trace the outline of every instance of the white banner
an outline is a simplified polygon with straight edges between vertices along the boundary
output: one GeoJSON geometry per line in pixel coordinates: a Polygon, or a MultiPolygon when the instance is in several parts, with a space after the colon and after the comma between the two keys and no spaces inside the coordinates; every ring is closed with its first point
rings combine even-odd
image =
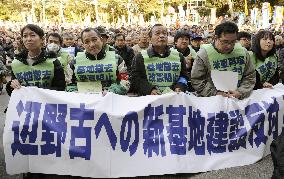
{"type": "Polygon", "coordinates": [[[243,100],[232,99],[219,96],[201,98],[182,93],[178,94],[172,93],[159,96],[130,97],[117,95],[110,93],[103,97],[99,95],[60,92],[29,87],[23,87],[19,90],[14,91],[9,103],[3,138],[7,174],[15,174],[27,172],[78,176],[100,178],[126,177],[183,173],[194,173],[252,164],[269,154],[269,148],[272,140],[280,134],[283,128],[284,100],[284,87],[281,83],[270,89],[255,90],[249,98],[243,100]]]}

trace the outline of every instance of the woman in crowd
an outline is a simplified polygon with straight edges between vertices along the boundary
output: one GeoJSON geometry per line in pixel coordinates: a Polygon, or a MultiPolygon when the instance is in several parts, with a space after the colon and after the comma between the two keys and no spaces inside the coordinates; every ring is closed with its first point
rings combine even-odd
{"type": "Polygon", "coordinates": [[[255,66],[256,72],[256,83],[254,89],[268,88],[272,88],[272,86],[278,83],[280,79],[280,72],[279,65],[277,61],[276,51],[275,46],[275,38],[273,34],[269,31],[259,31],[255,36],[252,48],[251,58],[255,66]]]}
{"type": "Polygon", "coordinates": [[[36,87],[62,91],[65,90],[65,83],[64,72],[59,60],[50,57],[43,47],[44,39],[44,32],[41,28],[36,25],[28,24],[21,31],[21,36],[24,47],[24,50],[20,53],[15,55],[15,60],[11,63],[12,71],[12,76],[11,81],[7,84],[6,89],[10,96],[14,89],[18,89],[22,86],[38,86],[36,87]]]}

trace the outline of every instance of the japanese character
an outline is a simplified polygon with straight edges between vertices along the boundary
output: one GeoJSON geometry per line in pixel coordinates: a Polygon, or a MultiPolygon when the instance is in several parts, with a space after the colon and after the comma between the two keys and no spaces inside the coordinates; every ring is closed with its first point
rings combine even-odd
{"type": "Polygon", "coordinates": [[[156,63],[156,70],[159,71],[163,71],[163,63],[156,63]]]}
{"type": "Polygon", "coordinates": [[[276,99],[277,98],[273,98],[273,103],[271,103],[263,102],[264,106],[264,107],[266,110],[268,114],[269,127],[268,134],[269,135],[273,134],[273,139],[277,139],[276,138],[278,135],[278,118],[279,108],[279,104],[276,99]],[[274,128],[274,132],[273,130],[274,128]]]}
{"type": "Polygon", "coordinates": [[[214,153],[222,153],[226,152],[226,145],[228,142],[227,129],[229,124],[228,119],[228,114],[221,111],[221,112],[216,114],[214,113],[208,113],[208,119],[209,123],[207,127],[207,149],[210,154],[213,152],[214,153]]]}
{"type": "Polygon", "coordinates": [[[95,72],[98,73],[102,73],[104,68],[104,64],[96,64],[95,67],[95,72]]]}
{"type": "Polygon", "coordinates": [[[33,72],[34,80],[37,81],[41,80],[41,71],[39,70],[34,70],[33,72]]]}
{"type": "Polygon", "coordinates": [[[251,127],[251,132],[250,132],[248,141],[249,141],[251,146],[253,147],[253,143],[255,143],[258,148],[261,143],[266,144],[267,140],[268,140],[267,136],[264,135],[264,124],[265,116],[263,112],[260,112],[264,109],[257,103],[253,103],[245,108],[245,115],[246,115],[251,127]],[[256,136],[255,139],[253,138],[255,133],[256,136]]]}
{"type": "Polygon", "coordinates": [[[95,81],[105,81],[105,75],[103,74],[97,74],[96,77],[97,80],[95,81]]]}
{"type": "Polygon", "coordinates": [[[86,73],[94,73],[95,71],[95,67],[92,65],[88,66],[86,66],[86,73]]]}
{"type": "Polygon", "coordinates": [[[23,76],[23,72],[20,72],[15,74],[16,78],[20,81],[23,81],[24,77],[23,76]]]}
{"type": "Polygon", "coordinates": [[[172,105],[168,105],[170,106],[166,108],[166,112],[169,116],[169,126],[167,126],[168,138],[169,138],[170,148],[171,154],[184,155],[186,154],[186,149],[187,137],[186,139],[187,132],[187,128],[183,126],[183,115],[187,114],[186,113],[186,108],[181,105],[178,106],[180,107],[173,107],[172,105]]]}
{"type": "Polygon", "coordinates": [[[33,75],[31,71],[26,71],[28,72],[24,72],[23,77],[25,81],[33,81],[33,75]]]}
{"type": "Polygon", "coordinates": [[[13,121],[12,128],[13,133],[14,131],[14,141],[11,145],[12,153],[13,157],[17,151],[24,155],[38,155],[38,145],[35,144],[36,142],[37,137],[38,121],[39,116],[41,107],[41,103],[28,101],[24,105],[22,101],[19,101],[19,102],[16,107],[19,119],[19,121],[13,121]],[[20,123],[23,112],[25,112],[25,117],[23,127],[21,131],[20,130],[20,123]],[[32,117],[33,117],[32,121],[32,125],[30,126],[31,118],[32,117]],[[29,130],[30,128],[31,127],[31,130],[29,130]],[[28,137],[28,142],[27,140],[28,137]]]}
{"type": "Polygon", "coordinates": [[[46,104],[42,123],[42,130],[45,130],[42,134],[42,138],[41,140],[46,142],[45,144],[41,145],[41,153],[42,155],[46,155],[56,153],[56,157],[60,157],[61,155],[61,143],[65,143],[66,134],[67,130],[67,122],[65,121],[67,113],[67,104],[46,104]]]}
{"type": "Polygon", "coordinates": [[[113,72],[113,68],[112,64],[107,64],[104,66],[105,72],[113,72]]]}
{"type": "Polygon", "coordinates": [[[152,62],[152,64],[148,64],[147,66],[147,70],[150,71],[155,71],[155,66],[152,62]]]}
{"type": "Polygon", "coordinates": [[[230,67],[236,66],[237,63],[235,58],[228,58],[228,62],[230,67]]]}
{"type": "Polygon", "coordinates": [[[213,68],[216,69],[220,69],[220,63],[217,59],[216,61],[213,61],[213,68]]]}
{"type": "Polygon", "coordinates": [[[131,157],[136,151],[138,146],[139,140],[139,129],[138,114],[135,112],[130,112],[128,113],[127,113],[122,122],[120,134],[120,138],[121,148],[123,152],[126,152],[128,149],[129,147],[130,155],[131,157]],[[130,141],[131,137],[132,122],[135,126],[134,130],[135,132],[135,138],[132,144],[129,146],[130,141]],[[124,136],[126,125],[127,123],[128,128],[127,133],[126,140],[124,136]]]}
{"type": "Polygon", "coordinates": [[[166,71],[170,72],[171,70],[171,63],[169,62],[164,62],[164,71],[166,71]]]}
{"type": "Polygon", "coordinates": [[[43,77],[42,76],[42,80],[47,80],[51,78],[51,71],[47,70],[45,70],[41,72],[43,77]]]}
{"type": "Polygon", "coordinates": [[[222,59],[220,62],[221,68],[226,69],[228,67],[228,63],[227,59],[222,59]]]}
{"type": "Polygon", "coordinates": [[[148,78],[149,82],[156,82],[156,74],[154,73],[149,72],[148,74],[148,78]]]}
{"type": "Polygon", "coordinates": [[[162,73],[156,73],[157,78],[157,82],[164,82],[164,74],[162,73]]]}
{"type": "Polygon", "coordinates": [[[164,137],[163,132],[164,129],[163,120],[158,118],[163,114],[164,114],[163,109],[163,105],[161,105],[157,107],[152,107],[150,103],[145,109],[144,111],[143,130],[143,136],[144,142],[143,144],[144,154],[148,153],[148,157],[152,157],[152,152],[156,153],[157,157],[161,152],[162,157],[166,156],[165,145],[164,137]]]}
{"type": "Polygon", "coordinates": [[[190,132],[190,139],[188,143],[189,145],[188,150],[190,151],[193,147],[196,155],[205,155],[205,148],[204,135],[205,119],[206,118],[201,116],[201,112],[198,108],[197,111],[193,111],[193,110],[192,106],[189,106],[189,114],[188,121],[190,132]]]}
{"type": "Polygon", "coordinates": [[[173,63],[172,64],[172,71],[179,71],[180,67],[180,64],[175,62],[173,63]]]}
{"type": "Polygon", "coordinates": [[[87,120],[94,120],[94,110],[92,109],[87,109],[85,108],[85,104],[80,104],[80,108],[70,108],[70,120],[75,120],[79,121],[79,126],[71,126],[71,134],[70,145],[69,154],[71,159],[74,159],[74,157],[78,157],[85,158],[85,160],[90,160],[91,152],[91,131],[92,127],[84,127],[84,121],[87,120]],[[80,141],[84,141],[85,142],[80,142],[80,141]]]}
{"type": "Polygon", "coordinates": [[[165,82],[173,82],[172,75],[171,73],[164,73],[164,78],[165,82]]]}
{"type": "Polygon", "coordinates": [[[107,135],[109,138],[111,145],[114,151],[116,146],[117,140],[117,138],[112,127],[108,117],[106,113],[103,113],[99,119],[96,125],[94,130],[95,130],[96,139],[98,138],[102,128],[104,126],[107,133],[107,135]]]}
{"type": "Polygon", "coordinates": [[[85,68],[87,67],[85,66],[78,66],[77,70],[77,74],[82,74],[86,73],[85,68]]]}
{"type": "Polygon", "coordinates": [[[228,149],[231,153],[233,150],[237,150],[241,147],[246,148],[246,143],[247,131],[245,127],[243,117],[239,110],[234,110],[236,111],[231,111],[229,112],[230,118],[230,125],[229,138],[229,142],[228,149]]]}

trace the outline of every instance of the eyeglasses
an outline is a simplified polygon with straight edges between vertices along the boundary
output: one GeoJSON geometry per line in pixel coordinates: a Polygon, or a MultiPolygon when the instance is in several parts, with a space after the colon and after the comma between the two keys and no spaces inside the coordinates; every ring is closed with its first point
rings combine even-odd
{"type": "Polygon", "coordinates": [[[231,46],[235,45],[236,41],[236,40],[231,41],[225,40],[218,39],[220,40],[218,41],[220,41],[222,45],[233,45],[231,46]]]}
{"type": "Polygon", "coordinates": [[[240,40],[246,41],[250,41],[250,39],[246,38],[240,38],[240,40]]]}

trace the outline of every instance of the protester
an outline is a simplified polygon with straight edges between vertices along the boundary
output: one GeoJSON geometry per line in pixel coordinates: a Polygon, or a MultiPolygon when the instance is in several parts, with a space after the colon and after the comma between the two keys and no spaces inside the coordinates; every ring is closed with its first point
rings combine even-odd
{"type": "Polygon", "coordinates": [[[61,36],[57,33],[49,33],[47,37],[47,44],[46,51],[50,53],[52,56],[53,54],[55,59],[56,57],[60,62],[63,67],[64,71],[66,84],[72,83],[71,82],[73,72],[69,64],[73,59],[73,58],[69,53],[65,52],[63,52],[61,48],[62,44],[63,41],[61,36]]]}
{"type": "Polygon", "coordinates": [[[107,45],[108,38],[109,40],[109,35],[105,28],[101,26],[100,26],[96,28],[100,33],[102,38],[103,46],[103,47],[105,50],[106,51],[115,51],[115,48],[108,44],[107,45]]]}
{"type": "Polygon", "coordinates": [[[125,38],[125,44],[130,47],[133,47],[133,40],[131,35],[127,35],[125,38]]]}
{"type": "Polygon", "coordinates": [[[193,64],[191,76],[192,86],[197,92],[199,96],[210,96],[221,95],[225,97],[234,97],[240,99],[242,99],[249,96],[254,87],[255,83],[255,70],[252,62],[250,56],[245,48],[241,47],[241,45],[236,43],[237,39],[238,29],[237,25],[231,22],[226,22],[219,25],[215,27],[215,38],[213,44],[209,44],[203,45],[198,53],[196,58],[193,64]],[[236,90],[232,90],[227,92],[217,90],[212,80],[211,75],[211,70],[229,71],[238,72],[238,78],[239,82],[236,90]],[[239,59],[238,61],[234,60],[237,63],[231,63],[232,59],[239,59]],[[226,65],[214,65],[217,64],[222,64],[224,60],[226,65]]]}
{"type": "MultiPolygon", "coordinates": [[[[19,89],[23,86],[35,86],[41,88],[56,90],[61,91],[65,90],[65,85],[64,72],[59,60],[54,58],[50,60],[49,54],[42,47],[44,40],[44,32],[41,28],[36,25],[28,24],[21,31],[21,35],[25,49],[20,53],[15,56],[15,61],[14,59],[11,66],[12,68],[12,74],[11,81],[7,84],[6,89],[9,96],[14,89],[19,89]]],[[[41,178],[41,174],[29,173],[24,175],[23,179],[41,178]]]]}
{"type": "Polygon", "coordinates": [[[280,78],[279,73],[280,75],[280,70],[278,64],[276,53],[275,42],[275,38],[273,34],[269,31],[261,31],[256,34],[254,40],[254,44],[255,44],[252,48],[251,59],[253,62],[255,66],[256,74],[256,83],[254,89],[268,88],[272,88],[272,86],[278,83],[280,78]]]}
{"type": "Polygon", "coordinates": [[[139,38],[139,43],[133,46],[132,49],[134,50],[134,54],[136,55],[143,50],[146,50],[149,46],[149,38],[148,33],[146,29],[144,29],[140,31],[139,38]]]}
{"type": "Polygon", "coordinates": [[[175,50],[170,50],[167,44],[168,38],[167,28],[160,24],[155,24],[151,29],[149,33],[150,39],[153,45],[146,50],[142,50],[139,54],[135,56],[132,66],[131,83],[133,83],[133,87],[138,93],[138,95],[159,95],[165,90],[169,88],[177,92],[183,91],[183,92],[187,90],[187,83],[189,79],[186,69],[184,58],[180,53],[175,50]],[[167,65],[176,66],[176,68],[172,68],[167,71],[162,69],[158,68],[159,64],[164,64],[159,66],[167,65]],[[164,78],[164,75],[168,77],[169,78],[164,78]]]}
{"type": "Polygon", "coordinates": [[[6,89],[10,96],[14,89],[18,89],[22,86],[36,86],[40,88],[45,88],[62,91],[65,90],[65,85],[64,72],[62,67],[58,59],[49,59],[49,54],[42,48],[44,32],[41,28],[37,26],[32,24],[27,24],[21,31],[21,35],[25,49],[24,51],[19,54],[15,56],[15,60],[13,60],[12,65],[12,80],[7,84],[6,89]],[[26,73],[33,74],[31,75],[22,75],[26,73]]]}
{"type": "Polygon", "coordinates": [[[241,45],[249,51],[251,48],[251,34],[250,34],[246,32],[239,32],[238,35],[238,40],[241,45]]]}
{"type": "Polygon", "coordinates": [[[102,37],[97,29],[90,28],[86,28],[81,32],[81,36],[84,48],[86,49],[86,51],[78,54],[79,55],[75,58],[74,65],[71,67],[74,71],[73,80],[73,84],[76,85],[78,92],[101,92],[105,95],[107,91],[110,91],[119,94],[126,94],[129,89],[130,83],[129,85],[127,74],[127,69],[124,60],[114,51],[106,51],[103,47],[102,37]],[[95,67],[95,69],[91,70],[90,69],[95,67]]]}
{"type": "Polygon", "coordinates": [[[199,35],[195,33],[191,35],[190,44],[189,49],[190,47],[191,53],[193,58],[195,59],[197,55],[198,50],[199,51],[201,44],[201,42],[203,38],[199,35]]]}
{"type": "Polygon", "coordinates": [[[84,50],[80,49],[77,45],[76,47],[75,40],[75,38],[73,34],[68,32],[64,33],[63,33],[62,37],[63,39],[63,43],[62,47],[65,48],[75,47],[74,48],[74,56],[78,56],[77,55],[78,52],[82,52],[84,50]]]}
{"type": "Polygon", "coordinates": [[[131,67],[132,61],[135,55],[133,49],[125,44],[125,35],[121,33],[117,33],[114,38],[115,42],[115,48],[118,52],[118,53],[123,59],[124,60],[126,65],[129,72],[131,71],[131,67]]]}
{"type": "Polygon", "coordinates": [[[0,59],[0,96],[2,94],[2,90],[3,90],[4,83],[6,83],[6,76],[8,72],[7,68],[6,67],[2,61],[0,59]]]}
{"type": "MultiPolygon", "coordinates": [[[[193,62],[193,58],[191,54],[192,50],[189,48],[190,36],[187,32],[183,31],[178,31],[175,36],[174,39],[174,41],[175,45],[173,49],[175,49],[183,55],[185,59],[186,67],[187,70],[190,77],[190,75],[191,71],[193,62]]],[[[191,85],[190,79],[188,82],[188,91],[194,91],[191,85]]]]}

